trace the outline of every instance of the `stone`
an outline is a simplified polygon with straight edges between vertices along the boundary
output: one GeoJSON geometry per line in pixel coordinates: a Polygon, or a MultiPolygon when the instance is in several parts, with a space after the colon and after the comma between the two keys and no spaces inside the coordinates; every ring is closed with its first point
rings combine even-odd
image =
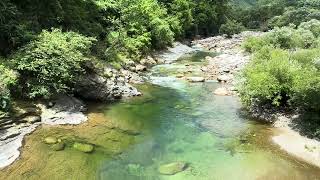
{"type": "Polygon", "coordinates": [[[3,133],[0,138],[0,168],[3,168],[11,164],[19,157],[21,148],[23,143],[22,144],[25,135],[29,134],[35,130],[38,125],[39,124],[32,124],[28,126],[24,126],[17,128],[15,127],[8,129],[4,132],[3,133]]]}
{"type": "Polygon", "coordinates": [[[183,171],[187,168],[187,163],[181,162],[174,162],[172,163],[163,165],[158,168],[159,173],[163,174],[164,175],[173,175],[183,171]]]}
{"type": "Polygon", "coordinates": [[[214,91],[214,94],[217,95],[222,96],[226,96],[230,95],[229,90],[228,92],[227,88],[223,87],[221,88],[219,88],[214,91]]]}
{"type": "Polygon", "coordinates": [[[221,75],[217,77],[217,80],[220,82],[228,82],[231,78],[227,75],[221,75]]]}
{"type": "Polygon", "coordinates": [[[205,78],[201,77],[187,77],[187,80],[190,82],[204,82],[205,80],[205,78]]]}
{"type": "Polygon", "coordinates": [[[41,117],[39,116],[28,116],[22,119],[23,122],[27,122],[33,124],[39,122],[41,122],[41,117]]]}
{"type": "Polygon", "coordinates": [[[41,104],[37,105],[41,108],[42,113],[41,115],[41,119],[42,123],[52,125],[60,125],[71,124],[75,125],[76,124],[80,124],[86,121],[87,121],[87,117],[84,113],[87,109],[85,104],[80,100],[76,98],[71,96],[62,95],[57,97],[54,101],[55,105],[51,108],[47,108],[45,105],[41,104]]]}
{"type": "Polygon", "coordinates": [[[138,72],[146,71],[147,69],[147,67],[143,65],[139,64],[135,66],[137,67],[134,69],[138,72]]]}
{"type": "Polygon", "coordinates": [[[73,148],[77,150],[85,153],[89,153],[93,152],[94,148],[94,146],[89,144],[81,143],[77,142],[73,144],[73,148]]]}
{"type": "Polygon", "coordinates": [[[44,142],[47,144],[56,144],[58,141],[58,139],[54,137],[49,137],[51,136],[47,137],[44,139],[44,142]]]}
{"type": "Polygon", "coordinates": [[[59,142],[57,143],[52,145],[51,148],[52,150],[56,151],[60,151],[64,150],[65,146],[65,143],[63,142],[59,142]]]}
{"type": "Polygon", "coordinates": [[[179,78],[183,78],[184,76],[184,74],[177,74],[176,77],[179,78]]]}
{"type": "Polygon", "coordinates": [[[77,95],[84,99],[96,101],[100,101],[107,102],[127,97],[138,96],[142,94],[134,87],[127,82],[130,77],[126,79],[123,73],[119,70],[108,67],[105,65],[96,65],[92,63],[86,64],[87,73],[81,77],[79,77],[79,81],[76,83],[75,92],[77,95]],[[113,77],[105,77],[104,74],[108,71],[112,71],[113,77]]]}
{"type": "Polygon", "coordinates": [[[150,56],[149,56],[145,58],[140,61],[141,64],[145,66],[152,66],[157,64],[158,63],[154,60],[155,59],[150,56]]]}

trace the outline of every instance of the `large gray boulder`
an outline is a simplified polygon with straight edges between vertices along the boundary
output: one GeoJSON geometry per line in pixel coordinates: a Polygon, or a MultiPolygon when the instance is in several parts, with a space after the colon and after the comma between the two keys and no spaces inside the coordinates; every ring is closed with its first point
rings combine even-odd
{"type": "Polygon", "coordinates": [[[126,97],[138,96],[142,94],[134,87],[126,82],[126,78],[122,76],[120,72],[114,69],[106,67],[98,68],[93,65],[89,65],[86,75],[80,77],[76,85],[75,90],[76,94],[83,98],[91,100],[110,101],[126,97]]]}

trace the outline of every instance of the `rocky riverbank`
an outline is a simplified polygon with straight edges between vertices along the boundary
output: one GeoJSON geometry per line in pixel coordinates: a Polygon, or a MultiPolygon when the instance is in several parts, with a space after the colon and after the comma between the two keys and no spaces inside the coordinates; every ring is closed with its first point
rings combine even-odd
{"type": "Polygon", "coordinates": [[[247,38],[251,36],[259,36],[263,33],[259,32],[244,31],[240,34],[232,36],[232,38],[227,38],[224,36],[217,36],[204,39],[198,40],[192,42],[193,46],[202,49],[218,53],[218,55],[213,57],[208,56],[206,57],[207,65],[201,68],[205,75],[205,80],[216,80],[222,83],[222,86],[214,92],[217,95],[230,95],[235,94],[235,79],[236,75],[245,65],[250,59],[250,54],[246,53],[241,47],[242,42],[247,38]]]}
{"type": "MultiPolygon", "coordinates": [[[[235,82],[235,74],[245,66],[250,59],[250,55],[242,50],[240,46],[244,39],[250,36],[259,36],[263,33],[255,32],[245,32],[234,36],[230,39],[220,36],[213,37],[192,42],[195,46],[212,51],[220,53],[220,55],[213,57],[207,57],[208,65],[202,68],[206,75],[206,79],[216,80],[224,84],[214,92],[217,95],[231,95],[236,93],[234,86],[235,82]]],[[[269,107],[256,107],[249,110],[252,117],[271,123],[275,128],[276,134],[272,137],[272,141],[289,154],[294,156],[313,165],[320,167],[320,142],[307,135],[301,127],[302,117],[299,113],[275,110],[269,107]]]]}
{"type": "MultiPolygon", "coordinates": [[[[20,150],[23,145],[23,141],[25,136],[33,132],[39,126],[43,124],[52,125],[75,125],[83,123],[88,119],[85,113],[87,110],[85,103],[72,95],[65,95],[54,98],[48,102],[17,102],[11,116],[0,118],[0,169],[9,165],[19,158],[20,150]]],[[[154,57],[149,56],[139,62],[128,61],[120,70],[114,68],[106,65],[93,62],[86,64],[86,75],[80,77],[75,90],[75,95],[82,99],[106,102],[134,96],[140,96],[141,94],[132,84],[144,83],[144,79],[142,75],[149,67],[162,63],[169,63],[176,60],[183,55],[192,52],[193,49],[180,43],[175,43],[173,47],[155,54],[154,57]]]]}

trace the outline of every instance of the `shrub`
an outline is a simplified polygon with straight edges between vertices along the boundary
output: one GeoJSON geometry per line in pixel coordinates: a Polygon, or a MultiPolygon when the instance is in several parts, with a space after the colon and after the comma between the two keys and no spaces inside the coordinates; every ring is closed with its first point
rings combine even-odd
{"type": "Polygon", "coordinates": [[[247,38],[245,42],[242,45],[244,49],[248,52],[252,53],[261,49],[263,48],[261,47],[267,46],[271,46],[265,38],[259,37],[251,37],[247,38]]]}
{"type": "Polygon", "coordinates": [[[2,111],[6,111],[10,108],[10,104],[11,100],[10,90],[9,90],[11,86],[15,85],[17,76],[15,72],[11,70],[4,66],[5,65],[0,64],[0,112],[2,111]]]}
{"type": "Polygon", "coordinates": [[[249,38],[244,42],[243,46],[246,51],[250,52],[254,52],[260,49],[265,46],[269,46],[279,48],[285,49],[289,49],[293,50],[298,48],[302,48],[319,47],[320,41],[318,37],[319,32],[318,31],[318,20],[312,20],[302,24],[296,29],[294,25],[278,28],[278,27],[268,32],[264,35],[260,37],[253,37],[249,38]]]}
{"type": "Polygon", "coordinates": [[[278,49],[267,48],[266,50],[265,48],[256,53],[252,61],[245,69],[243,73],[245,80],[241,86],[240,91],[239,90],[243,102],[249,106],[255,103],[264,104],[270,103],[276,106],[285,105],[288,103],[288,97],[292,94],[291,89],[293,81],[294,76],[293,76],[296,69],[295,64],[290,61],[288,52],[278,49]]]}
{"type": "Polygon", "coordinates": [[[309,20],[311,21],[301,23],[298,28],[301,29],[303,29],[311,31],[315,37],[319,37],[320,35],[320,22],[319,20],[313,19],[314,20],[309,20]]]}
{"type": "Polygon", "coordinates": [[[21,92],[31,98],[40,97],[48,98],[54,94],[59,93],[63,93],[71,89],[78,76],[85,72],[81,65],[88,59],[87,57],[90,48],[94,39],[86,37],[74,32],[63,32],[58,29],[52,29],[51,32],[45,30],[39,35],[37,39],[31,42],[21,49],[14,55],[13,60],[14,61],[16,70],[18,70],[21,75],[20,81],[21,87],[21,92]]]}
{"type": "Polygon", "coordinates": [[[221,34],[225,34],[229,37],[230,37],[234,34],[237,34],[245,30],[245,28],[242,24],[242,23],[237,22],[234,20],[226,20],[228,21],[224,24],[222,24],[219,30],[219,31],[221,34]]]}
{"type": "Polygon", "coordinates": [[[307,110],[318,111],[320,110],[320,73],[317,67],[317,60],[320,56],[320,52],[319,49],[307,49],[297,50],[293,52],[286,50],[273,48],[269,46],[265,46],[255,52],[252,60],[242,72],[243,81],[239,82],[239,91],[241,99],[247,106],[271,104],[277,107],[284,106],[295,108],[299,107],[307,110]]]}

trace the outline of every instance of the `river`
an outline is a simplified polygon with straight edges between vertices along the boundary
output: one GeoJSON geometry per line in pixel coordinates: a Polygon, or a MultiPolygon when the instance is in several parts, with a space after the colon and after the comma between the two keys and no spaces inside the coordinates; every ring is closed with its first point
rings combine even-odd
{"type": "Polygon", "coordinates": [[[201,71],[196,71],[204,63],[204,56],[184,57],[175,63],[155,66],[149,73],[149,82],[138,86],[143,93],[143,96],[108,104],[99,104],[93,103],[89,104],[88,122],[77,126],[54,126],[42,125],[32,134],[27,136],[22,151],[21,158],[12,165],[0,172],[0,179],[17,180],[27,179],[36,180],[40,179],[53,180],[67,179],[82,180],[96,179],[107,180],[213,180],[217,179],[230,180],[277,179],[286,180],[299,179],[303,180],[312,179],[320,179],[320,173],[319,169],[298,160],[286,154],[270,141],[270,137],[277,132],[268,125],[257,122],[247,117],[237,97],[233,96],[214,96],[213,91],[222,85],[216,82],[192,83],[176,78],[176,75],[183,73],[194,76],[201,76],[201,71]],[[159,166],[173,162],[185,162],[189,165],[184,171],[173,175],[161,175],[158,171],[159,166]],[[63,151],[55,151],[42,140],[48,136],[54,136],[65,142],[66,146],[63,151]],[[95,148],[92,153],[84,153],[76,150],[71,146],[75,142],[91,143],[95,148]]]}

